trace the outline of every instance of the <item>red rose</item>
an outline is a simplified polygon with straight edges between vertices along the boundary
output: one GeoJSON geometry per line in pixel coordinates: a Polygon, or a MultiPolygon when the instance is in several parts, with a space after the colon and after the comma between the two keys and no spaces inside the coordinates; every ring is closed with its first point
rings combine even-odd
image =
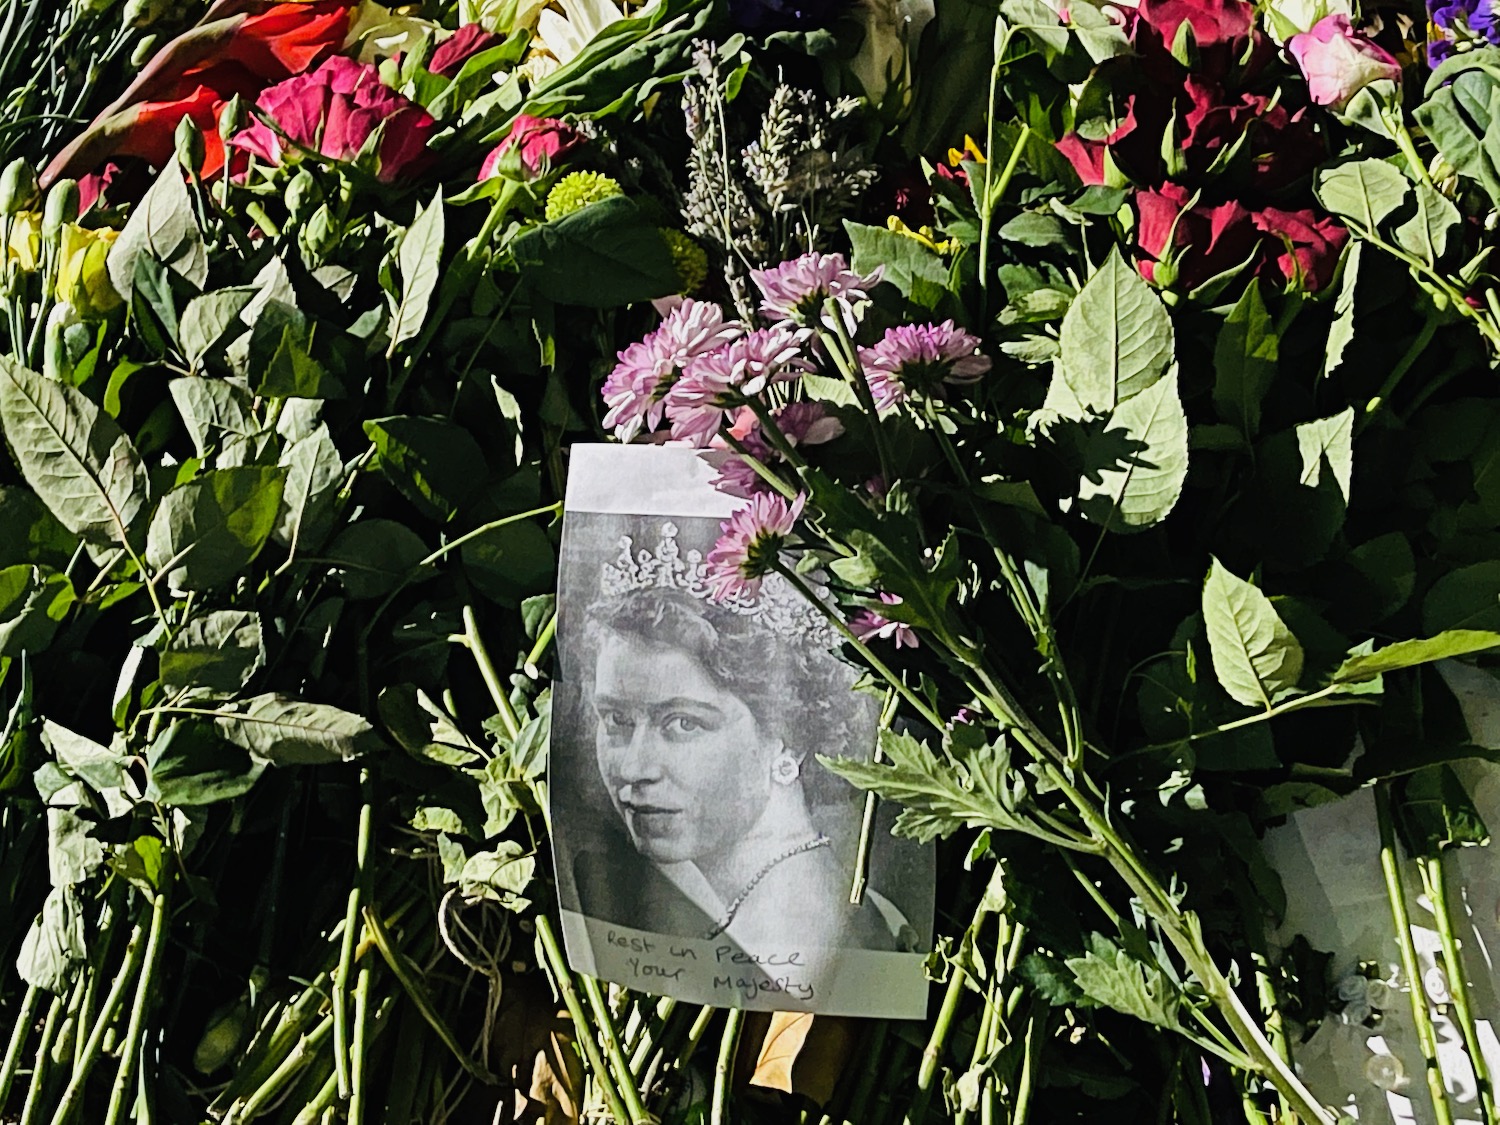
{"type": "Polygon", "coordinates": [[[540,174],[543,170],[557,165],[565,155],[584,143],[587,138],[561,120],[520,115],[513,122],[509,133],[486,157],[480,168],[479,181],[487,180],[498,174],[501,159],[512,149],[516,150],[527,179],[540,174]]]}
{"type": "Polygon", "coordinates": [[[1319,218],[1311,209],[1289,211],[1267,206],[1251,217],[1256,228],[1264,233],[1267,250],[1267,266],[1261,271],[1309,292],[1316,292],[1326,287],[1332,280],[1341,250],[1348,237],[1348,231],[1330,217],[1319,218]]]}
{"type": "Polygon", "coordinates": [[[437,124],[427,111],[381,83],[375,67],[336,55],[310,73],[293,77],[263,90],[256,103],[278,125],[279,133],[260,120],[234,137],[231,144],[275,165],[305,148],[334,160],[351,161],[362,153],[369,138],[380,129],[376,176],[384,184],[415,172],[427,159],[426,143],[437,124]]]}
{"type": "Polygon", "coordinates": [[[427,70],[434,75],[451,78],[455,77],[469,59],[476,54],[502,44],[502,38],[487,31],[480,24],[470,23],[462,26],[450,37],[437,47],[427,65],[427,70]]]}
{"type": "Polygon", "coordinates": [[[1071,164],[1085,185],[1100,185],[1106,182],[1106,155],[1108,150],[1135,132],[1138,124],[1135,114],[1136,99],[1132,97],[1129,101],[1125,118],[1111,134],[1102,141],[1087,140],[1075,132],[1066,135],[1055,144],[1058,149],[1071,164]]]}
{"type": "Polygon", "coordinates": [[[1138,246],[1149,257],[1138,262],[1139,271],[1148,281],[1189,291],[1216,276],[1248,261],[1254,253],[1259,237],[1249,212],[1238,202],[1230,201],[1208,207],[1198,205],[1185,210],[1193,195],[1180,185],[1168,183],[1155,190],[1137,192],[1135,200],[1138,221],[1136,234],[1138,246]]]}
{"type": "Polygon", "coordinates": [[[1180,25],[1185,22],[1191,25],[1195,43],[1200,47],[1209,47],[1246,38],[1253,28],[1254,6],[1244,0],[1141,0],[1138,9],[1139,19],[1156,31],[1168,47],[1174,42],[1180,25]]]}

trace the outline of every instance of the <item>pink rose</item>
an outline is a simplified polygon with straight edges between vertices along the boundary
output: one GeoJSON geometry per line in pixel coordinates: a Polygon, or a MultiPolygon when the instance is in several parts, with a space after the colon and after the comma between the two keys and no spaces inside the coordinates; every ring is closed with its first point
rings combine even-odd
{"type": "Polygon", "coordinates": [[[427,111],[381,83],[376,68],[335,55],[307,74],[295,76],[267,88],[258,96],[257,107],[278,126],[279,132],[260,120],[231,139],[231,144],[277,166],[305,149],[335,161],[352,161],[361,154],[372,135],[379,129],[376,177],[385,184],[418,171],[428,158],[426,143],[437,124],[427,111]]]}
{"type": "Polygon", "coordinates": [[[487,180],[498,174],[502,158],[514,148],[517,152],[526,177],[532,178],[540,174],[544,169],[556,166],[566,154],[584,143],[587,138],[561,120],[520,115],[514,120],[509,133],[486,157],[480,169],[478,180],[487,180]]]}
{"type": "Polygon", "coordinates": [[[427,70],[434,75],[451,78],[455,77],[470,58],[479,53],[501,44],[504,39],[487,31],[480,24],[470,23],[462,26],[450,37],[437,47],[427,65],[427,70]]]}
{"type": "Polygon", "coordinates": [[[1286,44],[1308,82],[1310,96],[1315,103],[1341,110],[1359,90],[1376,81],[1386,79],[1399,83],[1402,69],[1393,56],[1353,28],[1347,15],[1339,13],[1324,17],[1307,32],[1294,35],[1286,44]]]}

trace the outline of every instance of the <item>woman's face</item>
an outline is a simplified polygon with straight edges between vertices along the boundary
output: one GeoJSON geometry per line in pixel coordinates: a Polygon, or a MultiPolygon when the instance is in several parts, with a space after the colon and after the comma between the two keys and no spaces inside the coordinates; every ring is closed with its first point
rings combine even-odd
{"type": "Polygon", "coordinates": [[[771,788],[770,767],[781,745],[765,736],[745,702],[715,681],[686,650],[625,634],[607,632],[597,654],[593,702],[596,719],[596,750],[599,773],[638,851],[655,862],[666,863],[700,859],[735,843],[754,825],[765,809],[771,788]]]}

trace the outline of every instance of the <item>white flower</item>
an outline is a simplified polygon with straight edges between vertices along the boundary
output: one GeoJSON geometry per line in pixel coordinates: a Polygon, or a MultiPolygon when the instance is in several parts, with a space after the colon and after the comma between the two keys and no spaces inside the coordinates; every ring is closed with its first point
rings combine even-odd
{"type": "Polygon", "coordinates": [[[597,36],[612,24],[625,18],[625,13],[611,0],[554,0],[554,6],[542,9],[537,19],[537,37],[541,46],[561,64],[565,65],[580,55],[597,36]]]}
{"type": "Polygon", "coordinates": [[[1264,10],[1265,30],[1279,46],[1296,34],[1307,32],[1326,16],[1340,14],[1353,17],[1352,0],[1270,0],[1264,10]]]}

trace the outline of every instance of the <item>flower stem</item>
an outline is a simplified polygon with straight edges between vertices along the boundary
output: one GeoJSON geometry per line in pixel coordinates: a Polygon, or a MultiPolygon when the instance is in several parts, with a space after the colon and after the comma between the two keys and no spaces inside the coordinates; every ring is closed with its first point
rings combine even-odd
{"type": "Polygon", "coordinates": [[[155,980],[164,948],[173,875],[170,865],[165,866],[161,886],[156,890],[144,959],[144,965],[140,974],[106,1118],[106,1125],[118,1125],[126,1111],[127,1090],[131,1087],[134,1070],[141,1047],[147,1010],[155,1000],[155,980]]]}
{"type": "Polygon", "coordinates": [[[584,993],[593,1012],[595,1024],[604,1043],[606,1056],[613,1069],[614,1076],[631,1125],[650,1125],[651,1118],[643,1103],[618,1037],[611,1014],[596,979],[584,974],[581,978],[584,993]]]}
{"type": "Polygon", "coordinates": [[[14,1023],[3,1062],[0,1066],[0,1113],[7,1102],[20,1062],[20,1057],[33,1024],[43,991],[35,985],[28,985],[14,1023]]]}
{"type": "Polygon", "coordinates": [[[1396,839],[1389,782],[1381,781],[1375,785],[1375,803],[1380,842],[1380,859],[1404,976],[1408,983],[1413,1022],[1419,1047],[1423,1056],[1426,1081],[1432,1104],[1434,1125],[1453,1125],[1453,1118],[1437,1056],[1436,1036],[1428,1006],[1408,913],[1396,839]]]}
{"type": "Polygon", "coordinates": [[[711,1106],[710,1125],[726,1125],[731,1081],[734,1061],[744,1021],[744,1011],[740,1009],[729,1009],[726,1014],[726,1020],[722,1035],[716,1064],[711,1106]]]}
{"type": "Polygon", "coordinates": [[[1441,945],[1450,995],[1453,1000],[1458,1023],[1476,1080],[1483,1125],[1496,1125],[1500,1118],[1497,1112],[1493,1082],[1479,1041],[1467,976],[1454,926],[1446,885],[1444,856],[1440,850],[1436,855],[1417,859],[1425,891],[1431,903],[1441,945]]]}
{"type": "Polygon", "coordinates": [[[612,1115],[612,1120],[620,1125],[636,1120],[629,1116],[594,1036],[594,1029],[585,1012],[574,981],[552,927],[550,918],[544,913],[537,913],[535,920],[539,958],[547,968],[556,984],[573,1023],[578,1042],[612,1115]]]}

